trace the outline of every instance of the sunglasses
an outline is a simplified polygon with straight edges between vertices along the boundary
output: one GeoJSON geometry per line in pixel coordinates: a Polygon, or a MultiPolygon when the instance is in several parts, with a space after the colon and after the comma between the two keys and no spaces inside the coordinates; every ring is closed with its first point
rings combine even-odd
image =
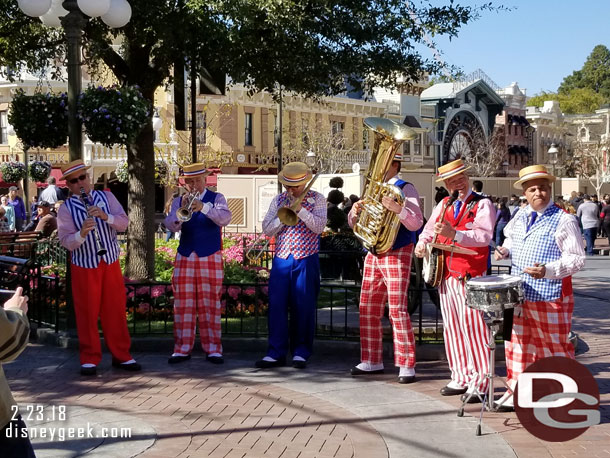
{"type": "Polygon", "coordinates": [[[75,184],[79,182],[79,181],[83,181],[86,179],[87,175],[85,174],[81,175],[79,177],[68,180],[68,183],[73,184],[75,184]]]}

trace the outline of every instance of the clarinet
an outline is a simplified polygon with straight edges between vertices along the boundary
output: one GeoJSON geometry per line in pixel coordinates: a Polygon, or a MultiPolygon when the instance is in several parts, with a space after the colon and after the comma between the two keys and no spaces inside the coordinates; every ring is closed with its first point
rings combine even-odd
{"type": "MultiPolygon", "coordinates": [[[[97,249],[97,255],[100,256],[106,255],[107,251],[102,244],[98,231],[95,225],[93,231],[97,249]]],[[[90,206],[89,199],[85,191],[84,187],[80,187],[80,197],[87,212],[88,213],[90,206]]]]}

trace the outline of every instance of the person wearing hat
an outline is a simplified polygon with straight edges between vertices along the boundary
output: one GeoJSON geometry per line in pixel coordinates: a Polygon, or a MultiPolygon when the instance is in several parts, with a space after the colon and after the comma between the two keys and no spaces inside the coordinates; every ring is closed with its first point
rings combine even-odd
{"type": "Polygon", "coordinates": [[[36,226],[34,230],[37,231],[42,232],[43,237],[49,237],[57,228],[57,221],[55,215],[51,211],[51,203],[44,201],[40,201],[37,205],[38,221],[36,226]]]}
{"type": "Polygon", "coordinates": [[[451,373],[451,381],[439,391],[443,396],[462,395],[462,401],[469,397],[469,402],[479,402],[487,387],[488,381],[485,376],[489,370],[489,330],[484,321],[482,312],[466,306],[465,284],[468,279],[485,275],[488,267],[489,244],[493,237],[496,218],[496,210],[491,200],[473,192],[469,184],[469,178],[466,172],[469,168],[461,158],[439,167],[437,183],[443,181],[451,195],[437,204],[422,232],[414,253],[419,257],[423,257],[428,243],[432,242],[437,235],[436,243],[465,247],[476,252],[476,254],[465,254],[455,253],[444,258],[443,277],[439,287],[440,302],[443,321],[445,349],[451,373]]]}
{"type": "Polygon", "coordinates": [[[209,173],[204,164],[196,163],[184,167],[180,178],[184,180],[188,193],[174,198],[165,221],[166,228],[173,232],[182,231],[176,257],[172,283],[174,295],[174,351],[167,363],[174,364],[189,360],[195,339],[196,325],[196,317],[198,316],[201,345],[208,361],[215,364],[224,363],[221,336],[221,292],[223,279],[222,242],[221,228],[229,224],[232,216],[224,196],[206,188],[205,178],[209,173]],[[178,208],[185,207],[190,204],[192,215],[188,221],[180,222],[177,216],[178,208]]]}
{"type": "Polygon", "coordinates": [[[262,224],[263,232],[269,236],[276,236],[276,249],[269,280],[269,299],[268,322],[269,334],[267,355],[255,363],[256,367],[267,368],[285,365],[289,347],[293,358],[293,366],[300,369],[305,368],[312,351],[315,328],[316,306],[320,283],[319,251],[320,237],[327,221],[327,209],[326,200],[321,193],[311,190],[307,191],[302,200],[295,208],[298,219],[297,225],[291,226],[283,224],[278,217],[278,210],[282,207],[289,206],[302,195],[313,176],[308,166],[302,162],[292,162],[285,165],[278,175],[278,179],[285,187],[286,191],[274,197],[262,224]],[[288,313],[292,322],[288,325],[288,313]]]}
{"type": "MultiPolygon", "coordinates": [[[[416,231],[420,229],[423,223],[423,217],[419,204],[419,194],[413,185],[399,178],[402,156],[396,155],[384,177],[384,181],[401,189],[406,197],[402,206],[389,196],[382,197],[382,204],[387,210],[396,214],[401,224],[391,249],[383,254],[368,253],[365,259],[360,297],[359,317],[360,323],[361,362],[350,370],[353,376],[382,373],[384,369],[381,319],[383,316],[386,300],[389,306],[389,316],[393,331],[394,351],[394,363],[399,369],[398,383],[411,383],[415,381],[415,340],[408,309],[407,298],[413,249],[416,241],[416,231]]],[[[354,203],[348,217],[350,227],[354,226],[362,209],[362,200],[354,203]]]]}
{"type": "MultiPolygon", "coordinates": [[[[520,374],[531,364],[544,357],[559,356],[574,358],[574,350],[569,338],[574,303],[571,276],[583,267],[585,258],[579,226],[576,218],[552,202],[551,183],[556,180],[543,165],[532,165],[521,170],[514,188],[521,189],[528,202],[527,206],[521,208],[504,230],[506,238],[503,245],[495,250],[495,260],[511,258],[511,274],[521,276],[525,302],[515,309],[511,338],[505,347],[507,374],[507,383],[513,390],[520,374]]],[[[509,411],[513,409],[512,391],[507,391],[497,403],[499,410],[509,411]]]]}
{"type": "Polygon", "coordinates": [[[18,188],[15,186],[11,186],[9,189],[9,197],[7,203],[13,207],[15,216],[15,230],[18,232],[23,230],[25,223],[27,219],[26,208],[22,198],[18,194],[18,188]]]}
{"type": "Polygon", "coordinates": [[[57,219],[58,236],[61,244],[71,252],[71,283],[79,343],[81,374],[87,376],[95,375],[97,367],[102,358],[98,326],[100,318],[106,344],[112,355],[112,366],[129,371],[137,371],[142,368],[130,355],[130,338],[127,327],[126,316],[126,297],[124,281],[119,262],[119,246],[116,233],[126,231],[128,224],[128,218],[123,208],[111,192],[93,190],[87,171],[90,167],[80,159],[71,162],[62,168],[62,180],[66,180],[67,185],[72,194],[59,209],[57,219]],[[99,256],[95,231],[102,246],[107,250],[105,254],[99,256]],[[81,198],[81,188],[88,195],[88,210],[81,198]]]}

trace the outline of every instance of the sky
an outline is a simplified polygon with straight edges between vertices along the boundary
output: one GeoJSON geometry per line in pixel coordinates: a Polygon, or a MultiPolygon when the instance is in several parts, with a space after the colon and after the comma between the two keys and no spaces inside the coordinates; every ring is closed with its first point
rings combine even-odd
{"type": "MultiPolygon", "coordinates": [[[[499,87],[506,87],[512,82],[518,82],[520,89],[527,89],[527,95],[532,96],[544,91],[555,92],[565,77],[580,69],[595,46],[601,44],[610,48],[610,0],[581,0],[576,2],[564,0],[491,0],[494,4],[512,7],[512,11],[483,12],[481,18],[465,26],[456,38],[451,41],[435,36],[435,41],[443,59],[449,64],[458,66],[467,74],[481,68],[499,87]]],[[[485,1],[454,0],[465,5],[481,4],[485,1]]],[[[423,56],[433,59],[432,50],[423,50],[423,56]]],[[[446,4],[449,2],[432,0],[431,4],[446,4]]]]}

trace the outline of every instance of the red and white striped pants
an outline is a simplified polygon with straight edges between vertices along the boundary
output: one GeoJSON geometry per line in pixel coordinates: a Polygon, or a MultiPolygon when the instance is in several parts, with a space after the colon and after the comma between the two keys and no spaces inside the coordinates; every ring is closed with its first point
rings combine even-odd
{"type": "Polygon", "coordinates": [[[552,356],[562,356],[574,359],[574,349],[569,339],[574,302],[573,295],[566,295],[559,299],[547,302],[541,301],[535,302],[525,301],[520,311],[515,310],[511,337],[511,341],[506,343],[505,349],[506,353],[507,381],[511,387],[515,386],[519,375],[531,364],[540,359],[552,356]]]}
{"type": "Polygon", "coordinates": [[[411,368],[415,366],[415,341],[407,305],[407,294],[410,277],[410,271],[413,249],[412,244],[382,255],[374,255],[368,252],[365,261],[360,299],[360,327],[361,361],[373,364],[383,363],[382,346],[382,333],[381,320],[383,316],[386,299],[389,305],[389,315],[393,330],[394,353],[395,365],[399,367],[407,367],[411,368]]]}
{"type": "Polygon", "coordinates": [[[487,345],[490,338],[490,331],[483,319],[482,312],[472,309],[466,305],[466,293],[463,281],[452,277],[448,277],[442,281],[439,289],[440,301],[444,330],[444,342],[452,380],[462,386],[472,386],[483,391],[487,386],[487,380],[485,376],[489,369],[489,349],[487,345]]]}
{"type": "Polygon", "coordinates": [[[203,350],[207,353],[222,353],[221,334],[221,303],[220,299],[223,279],[223,268],[221,252],[199,258],[193,251],[188,258],[177,253],[172,281],[174,294],[174,336],[175,342],[174,353],[190,354],[194,344],[196,325],[195,317],[198,316],[200,338],[203,350]]]}

